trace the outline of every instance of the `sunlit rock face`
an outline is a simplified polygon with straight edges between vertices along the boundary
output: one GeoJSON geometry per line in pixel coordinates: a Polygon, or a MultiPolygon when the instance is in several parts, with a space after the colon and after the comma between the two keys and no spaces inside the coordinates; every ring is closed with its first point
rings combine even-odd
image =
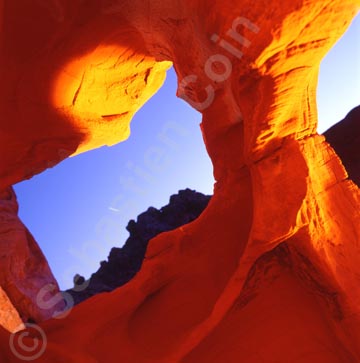
{"type": "MultiPolygon", "coordinates": [[[[189,2],[161,1],[46,1],[9,0],[3,5],[1,52],[1,105],[4,122],[1,127],[1,189],[54,165],[69,155],[123,140],[129,135],[129,122],[133,114],[161,85],[170,61],[174,64],[179,80],[178,94],[203,113],[202,130],[205,144],[213,162],[215,179],[214,196],[200,218],[174,231],[163,233],[150,241],[141,270],[132,281],[108,294],[100,294],[77,306],[60,320],[50,320],[39,326],[44,334],[29,332],[27,343],[41,342],[45,347],[37,361],[157,363],[280,362],[354,363],[360,361],[360,306],[359,189],[347,176],[338,156],[316,131],[317,122],[315,96],[319,62],[348,26],[360,7],[359,0],[236,1],[231,3],[201,0],[189,2]]],[[[20,354],[14,354],[13,338],[0,329],[1,361],[12,362],[21,361],[20,354]]]]}
{"type": "Polygon", "coordinates": [[[21,324],[29,320],[39,322],[51,318],[56,312],[60,312],[64,306],[57,282],[53,276],[46,260],[39,247],[31,234],[23,224],[18,216],[18,206],[16,196],[12,188],[8,188],[0,193],[0,307],[0,325],[12,332],[23,325],[21,324]],[[48,305],[49,299],[57,299],[55,304],[48,305]]]}
{"type": "Polygon", "coordinates": [[[5,291],[0,287],[0,323],[2,327],[10,332],[15,332],[23,329],[26,327],[20,317],[18,312],[13,305],[5,291]]]}

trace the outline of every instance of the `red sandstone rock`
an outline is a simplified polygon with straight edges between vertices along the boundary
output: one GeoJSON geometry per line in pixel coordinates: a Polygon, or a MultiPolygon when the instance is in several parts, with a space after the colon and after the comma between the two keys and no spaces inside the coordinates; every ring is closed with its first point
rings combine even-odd
{"type": "MultiPolygon", "coordinates": [[[[315,94],[319,63],[329,49],[345,30],[360,7],[359,0],[322,0],[277,2],[251,1],[222,2],[128,1],[46,1],[26,2],[14,0],[4,4],[1,64],[2,71],[1,98],[4,122],[1,133],[2,147],[1,186],[5,187],[55,164],[69,154],[120,141],[128,136],[128,124],[133,114],[160,86],[169,60],[173,62],[179,78],[179,94],[203,112],[202,130],[207,148],[214,165],[215,194],[206,210],[195,222],[171,232],[161,234],[150,242],[142,269],[133,281],[111,293],[99,295],[80,304],[63,320],[51,320],[41,324],[49,343],[38,361],[156,363],[266,362],[353,363],[360,361],[360,306],[359,189],[350,181],[338,157],[317,132],[315,94]]],[[[9,336],[0,329],[2,362],[19,362],[8,344],[9,336]]],[[[27,338],[29,345],[40,333],[33,333],[27,338]]]]}
{"type": "Polygon", "coordinates": [[[0,304],[6,306],[7,314],[1,308],[0,320],[0,324],[13,332],[22,323],[17,312],[19,312],[21,319],[25,322],[29,319],[39,322],[52,317],[55,312],[60,312],[64,306],[57,283],[51,272],[47,262],[36,242],[30,233],[20,220],[18,216],[18,207],[16,197],[12,187],[0,193],[0,286],[1,290],[0,299],[0,304]],[[58,299],[57,302],[49,299],[58,299]]]}

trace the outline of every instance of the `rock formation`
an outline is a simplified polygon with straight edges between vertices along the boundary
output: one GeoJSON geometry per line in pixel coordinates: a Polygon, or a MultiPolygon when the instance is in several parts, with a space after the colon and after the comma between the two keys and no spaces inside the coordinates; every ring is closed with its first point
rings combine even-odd
{"type": "Polygon", "coordinates": [[[15,330],[23,324],[21,323],[30,320],[39,322],[53,317],[56,312],[61,312],[64,307],[58,285],[50,270],[47,262],[39,247],[31,234],[18,217],[18,206],[16,197],[12,188],[8,188],[0,193],[0,304],[1,308],[0,319],[1,325],[11,331],[15,330]],[[48,301],[58,298],[57,304],[48,305],[48,301]]]}
{"type": "MultiPolygon", "coordinates": [[[[111,250],[107,261],[102,261],[99,270],[92,275],[89,281],[80,276],[76,276],[74,288],[67,290],[72,297],[76,305],[90,297],[102,292],[110,292],[130,281],[140,269],[143,261],[148,243],[151,239],[163,232],[167,232],[191,222],[199,217],[208,204],[211,196],[206,196],[201,193],[186,189],[171,197],[168,205],[158,210],[152,207],[138,216],[137,221],[131,220],[128,224],[127,229],[130,235],[122,248],[115,247],[111,250]]],[[[349,113],[344,120],[339,122],[324,133],[327,140],[340,158],[350,178],[360,187],[360,105],[349,113]]]]}
{"type": "Polygon", "coordinates": [[[206,207],[210,199],[210,197],[189,189],[179,191],[177,194],[171,196],[169,204],[163,207],[159,210],[151,206],[146,212],[139,215],[136,221],[132,220],[128,223],[127,229],[130,235],[123,247],[119,248],[115,247],[111,250],[107,261],[102,261],[99,270],[92,275],[89,281],[85,281],[81,276],[76,276],[74,288],[67,291],[72,297],[76,304],[92,296],[102,292],[109,292],[123,285],[132,279],[140,269],[143,262],[148,242],[153,238],[163,232],[170,231],[193,221],[199,216],[206,207]]]}
{"type": "Polygon", "coordinates": [[[203,138],[214,166],[215,185],[213,198],[199,218],[183,227],[159,235],[150,241],[141,270],[130,282],[108,294],[100,294],[79,304],[61,319],[46,321],[28,332],[11,335],[0,328],[1,362],[19,362],[33,357],[29,349],[18,353],[24,342],[33,347],[43,346],[36,358],[39,362],[95,362],[158,363],[279,362],[356,363],[360,361],[360,304],[359,189],[347,176],[338,156],[316,131],[317,124],[315,94],[320,61],[346,29],[360,8],[359,0],[259,1],[240,0],[232,2],[196,0],[191,2],[123,0],[61,0],[37,1],[7,0],[2,7],[1,69],[2,75],[0,100],[4,122],[1,127],[0,190],[54,165],[66,157],[105,144],[112,144],[128,137],[131,117],[161,85],[167,68],[173,63],[179,79],[178,95],[202,112],[203,138]]]}

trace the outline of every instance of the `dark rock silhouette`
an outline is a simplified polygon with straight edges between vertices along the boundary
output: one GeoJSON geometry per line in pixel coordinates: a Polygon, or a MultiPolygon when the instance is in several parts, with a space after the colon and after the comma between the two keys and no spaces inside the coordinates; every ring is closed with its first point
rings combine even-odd
{"type": "Polygon", "coordinates": [[[133,278],[140,269],[143,261],[149,240],[161,233],[172,230],[193,221],[200,215],[207,205],[211,197],[189,189],[185,189],[170,197],[169,204],[159,209],[151,207],[145,212],[139,215],[136,221],[131,219],[126,228],[129,231],[130,235],[123,247],[119,248],[115,247],[111,249],[108,260],[101,262],[99,270],[92,275],[90,279],[86,281],[82,276],[78,275],[74,276],[74,288],[66,291],[71,294],[76,304],[98,293],[111,291],[118,287],[123,285],[133,278]]]}
{"type": "Polygon", "coordinates": [[[348,172],[349,178],[353,180],[360,187],[360,106],[358,106],[351,111],[350,111],[344,119],[330,128],[324,134],[326,139],[335,150],[338,155],[341,159],[343,164],[348,172]]]}

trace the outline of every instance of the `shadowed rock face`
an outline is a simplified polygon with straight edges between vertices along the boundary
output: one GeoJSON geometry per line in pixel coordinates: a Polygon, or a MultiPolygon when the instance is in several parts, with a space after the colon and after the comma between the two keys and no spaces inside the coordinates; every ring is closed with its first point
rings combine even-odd
{"type": "Polygon", "coordinates": [[[337,154],[341,159],[349,175],[349,178],[353,180],[360,187],[360,105],[347,114],[344,120],[341,121],[332,127],[324,133],[326,139],[335,150],[337,154]]]}
{"type": "Polygon", "coordinates": [[[7,330],[13,331],[30,319],[39,322],[51,318],[55,312],[64,308],[64,303],[60,300],[51,307],[47,306],[46,301],[60,294],[58,285],[41,250],[31,234],[18,217],[18,205],[16,195],[12,188],[8,188],[0,193],[0,306],[2,310],[0,314],[0,324],[4,326],[7,330]]]}
{"type": "MultiPolygon", "coordinates": [[[[199,0],[190,1],[96,0],[61,0],[37,1],[7,0],[2,7],[0,67],[2,74],[0,105],[5,122],[1,124],[0,190],[53,166],[68,156],[106,144],[110,145],[128,138],[131,117],[161,86],[167,69],[173,62],[178,78],[178,95],[203,114],[201,127],[206,148],[213,163],[215,180],[214,194],[204,212],[194,221],[174,230],[160,234],[150,240],[141,269],[131,281],[107,294],[100,294],[76,306],[66,317],[40,324],[46,339],[31,331],[26,337],[27,346],[46,344],[39,362],[114,363],[200,363],[274,362],[358,363],[360,359],[360,257],[359,214],[360,190],[348,178],[341,161],[322,136],[317,134],[316,89],[320,61],[345,31],[360,8],[359,0],[259,1],[241,0],[232,2],[199,0]]],[[[10,335],[0,328],[0,361],[20,362],[9,343],[10,335]]]]}
{"type": "Polygon", "coordinates": [[[169,204],[163,207],[159,210],[155,208],[151,207],[145,212],[139,215],[136,221],[132,220],[128,223],[127,229],[130,235],[126,242],[122,248],[112,248],[107,261],[101,262],[101,268],[91,276],[90,281],[85,281],[80,277],[75,277],[77,283],[72,290],[67,290],[72,296],[76,304],[92,296],[102,292],[109,292],[131,280],[141,268],[148,243],[152,238],[163,232],[170,231],[193,221],[201,214],[208,204],[211,197],[202,194],[189,189],[185,189],[170,197],[169,204]],[[87,287],[82,290],[82,286],[87,287]]]}

